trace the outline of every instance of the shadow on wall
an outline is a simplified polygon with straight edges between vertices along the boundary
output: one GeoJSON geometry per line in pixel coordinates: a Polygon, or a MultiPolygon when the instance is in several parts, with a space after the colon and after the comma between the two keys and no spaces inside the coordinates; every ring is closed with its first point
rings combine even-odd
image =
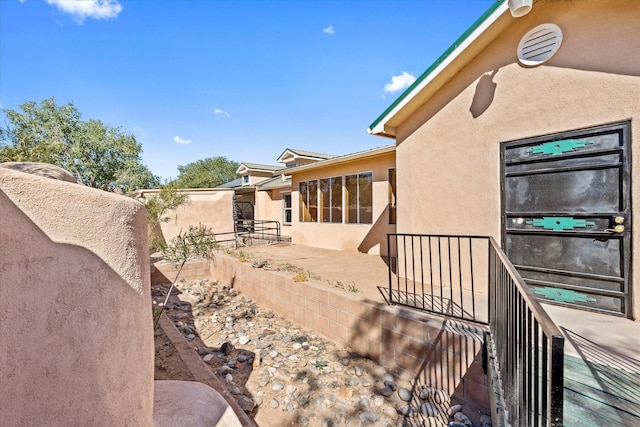
{"type": "MultiPolygon", "coordinates": [[[[385,366],[403,366],[412,374],[411,387],[412,394],[411,405],[414,410],[408,410],[404,420],[407,425],[431,425],[432,419],[427,419],[427,413],[444,424],[449,421],[445,411],[453,404],[464,404],[465,414],[476,424],[483,413],[489,413],[489,398],[486,388],[486,381],[482,363],[482,332],[472,326],[451,319],[425,320],[423,328],[415,328],[421,322],[409,321],[415,314],[405,309],[397,309],[397,315],[393,318],[382,310],[384,304],[371,302],[377,307],[361,314],[350,341],[361,354],[373,360],[378,360],[385,366]],[[382,335],[376,338],[377,332],[382,326],[382,335]],[[428,394],[421,396],[422,389],[428,389],[428,394]]],[[[397,370],[392,373],[399,377],[402,371],[397,370]]]]}
{"type": "MultiPolygon", "coordinates": [[[[98,420],[107,425],[148,425],[151,421],[153,398],[153,340],[148,290],[134,288],[91,250],[75,245],[54,242],[0,189],[0,215],[4,219],[0,231],[0,374],[10,386],[0,389],[0,412],[6,425],[89,425],[98,420]]],[[[75,223],[70,218],[68,227],[82,226],[82,221],[75,223]]]]}
{"type": "Polygon", "coordinates": [[[493,80],[498,71],[497,69],[490,73],[485,73],[479,80],[476,87],[472,103],[469,110],[473,118],[477,118],[480,116],[489,108],[493,101],[497,87],[497,85],[493,80]]]}
{"type": "Polygon", "coordinates": [[[357,248],[359,252],[365,253],[369,253],[370,250],[379,244],[380,250],[380,255],[384,257],[387,255],[387,242],[386,237],[387,233],[391,233],[395,232],[395,225],[389,225],[389,205],[387,205],[381,214],[376,220],[365,237],[357,248]]]}

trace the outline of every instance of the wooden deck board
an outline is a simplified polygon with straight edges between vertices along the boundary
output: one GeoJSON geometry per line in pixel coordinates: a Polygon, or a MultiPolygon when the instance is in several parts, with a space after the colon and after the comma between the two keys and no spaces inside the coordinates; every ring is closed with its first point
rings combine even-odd
{"type": "Polygon", "coordinates": [[[573,426],[593,425],[598,426],[635,426],[640,425],[640,374],[598,363],[585,361],[572,356],[565,356],[564,405],[564,426],[573,426]]]}

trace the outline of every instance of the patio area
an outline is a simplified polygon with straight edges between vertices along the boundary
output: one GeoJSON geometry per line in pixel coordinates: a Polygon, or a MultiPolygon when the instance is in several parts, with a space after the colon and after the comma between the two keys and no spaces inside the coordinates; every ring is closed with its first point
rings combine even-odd
{"type": "MultiPolygon", "coordinates": [[[[640,358],[637,350],[640,346],[640,323],[619,317],[610,316],[545,304],[544,308],[565,335],[564,425],[618,425],[623,426],[640,425],[640,404],[637,397],[640,393],[640,358]]],[[[379,256],[314,248],[302,245],[279,244],[255,248],[242,249],[251,255],[252,259],[274,269],[284,266],[296,267],[308,273],[311,281],[330,287],[353,290],[353,296],[385,304],[385,298],[378,287],[387,288],[389,277],[387,263],[379,256]]]]}

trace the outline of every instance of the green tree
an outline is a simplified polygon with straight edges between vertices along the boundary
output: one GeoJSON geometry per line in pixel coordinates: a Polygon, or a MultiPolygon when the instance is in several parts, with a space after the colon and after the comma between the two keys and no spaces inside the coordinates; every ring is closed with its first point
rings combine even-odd
{"type": "Polygon", "coordinates": [[[142,148],[133,135],[120,128],[110,127],[98,120],[81,121],[81,115],[72,103],[60,106],[56,104],[55,98],[49,98],[37,103],[30,100],[19,106],[22,111],[3,109],[8,125],[0,130],[0,161],[26,161],[50,163],[61,167],[72,173],[78,180],[91,187],[112,191],[119,189],[126,192],[139,188],[156,188],[160,182],[141,161],[142,148]]]}
{"type": "Polygon", "coordinates": [[[207,158],[190,163],[184,166],[178,165],[179,175],[175,182],[179,188],[212,188],[233,180],[240,176],[236,173],[240,163],[228,160],[225,156],[219,156],[217,157],[207,158]]]}

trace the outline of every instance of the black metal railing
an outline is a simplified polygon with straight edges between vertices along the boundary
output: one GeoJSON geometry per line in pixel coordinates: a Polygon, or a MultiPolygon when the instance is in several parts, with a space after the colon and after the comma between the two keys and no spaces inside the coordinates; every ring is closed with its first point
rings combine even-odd
{"type": "Polygon", "coordinates": [[[494,386],[497,409],[505,425],[522,426],[563,426],[563,418],[564,337],[559,329],[547,314],[504,253],[492,238],[490,238],[489,281],[489,322],[490,334],[488,342],[489,357],[494,369],[490,379],[494,386]]]}
{"type": "Polygon", "coordinates": [[[445,316],[488,325],[487,342],[489,377],[493,404],[499,425],[526,426],[562,426],[563,413],[564,338],[494,239],[490,237],[405,234],[388,234],[389,287],[383,292],[390,303],[406,306],[445,316]]]}
{"type": "Polygon", "coordinates": [[[385,290],[381,289],[390,303],[406,306],[450,317],[485,324],[489,324],[486,308],[488,304],[488,282],[487,265],[489,241],[488,237],[405,234],[388,234],[389,287],[385,290]]]}
{"type": "Polygon", "coordinates": [[[281,226],[279,221],[265,220],[260,220],[238,219],[235,223],[235,231],[239,245],[251,246],[281,241],[281,226]]]}
{"type": "Polygon", "coordinates": [[[284,240],[281,234],[280,223],[277,221],[241,219],[236,221],[234,231],[214,233],[212,235],[218,245],[219,248],[231,248],[259,246],[281,242],[284,240]]]}

